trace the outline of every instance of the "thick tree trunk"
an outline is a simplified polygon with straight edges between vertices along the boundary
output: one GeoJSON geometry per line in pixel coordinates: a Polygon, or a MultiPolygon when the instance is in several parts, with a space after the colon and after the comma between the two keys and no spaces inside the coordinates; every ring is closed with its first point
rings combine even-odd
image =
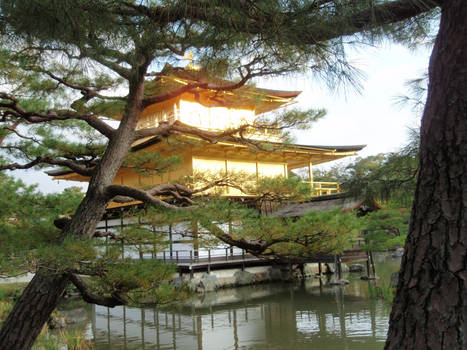
{"type": "MultiPolygon", "coordinates": [[[[130,85],[130,92],[124,117],[115,135],[110,141],[106,150],[90,181],[87,193],[74,215],[68,228],[64,231],[64,235],[71,235],[91,238],[99,221],[102,217],[109,200],[106,193],[106,188],[112,183],[116,173],[127,155],[131,146],[136,125],[142,109],[141,103],[143,95],[144,83],[144,71],[143,69],[130,85]]],[[[43,268],[36,275],[25,290],[0,330],[0,350],[25,350],[31,348],[36,338],[49,318],[69,282],[67,275],[55,275],[43,268]]]]}
{"type": "Polygon", "coordinates": [[[31,348],[36,338],[41,331],[43,326],[48,320],[52,312],[55,308],[63,293],[69,281],[67,277],[62,275],[52,275],[47,271],[41,269],[35,276],[16,303],[15,307],[4,322],[4,325],[0,331],[0,350],[21,350],[31,348]]]}
{"type": "Polygon", "coordinates": [[[406,244],[406,251],[403,258],[398,287],[391,315],[386,349],[467,349],[467,125],[467,0],[447,0],[443,2],[440,27],[430,62],[430,80],[428,97],[421,128],[420,172],[418,181],[409,234],[406,244]]]}

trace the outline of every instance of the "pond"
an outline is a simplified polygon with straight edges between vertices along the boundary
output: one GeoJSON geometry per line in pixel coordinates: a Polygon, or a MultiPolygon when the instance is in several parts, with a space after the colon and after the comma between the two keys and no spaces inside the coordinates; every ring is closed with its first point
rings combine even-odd
{"type": "Polygon", "coordinates": [[[387,255],[376,255],[378,281],[361,281],[358,274],[350,274],[343,277],[350,280],[350,284],[345,286],[330,286],[325,278],[320,282],[317,278],[291,283],[269,284],[225,290],[194,297],[191,301],[176,309],[164,309],[123,307],[109,308],[98,306],[91,306],[86,327],[87,336],[93,340],[96,349],[171,349],[175,350],[266,349],[276,350],[301,349],[353,349],[366,350],[383,349],[387,330],[390,307],[385,301],[374,297],[374,285],[388,285],[390,274],[398,269],[400,260],[387,255]]]}

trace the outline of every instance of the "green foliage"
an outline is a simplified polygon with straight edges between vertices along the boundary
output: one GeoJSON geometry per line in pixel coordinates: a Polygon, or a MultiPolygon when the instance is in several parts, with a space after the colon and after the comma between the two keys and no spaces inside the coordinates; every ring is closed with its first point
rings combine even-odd
{"type": "Polygon", "coordinates": [[[102,276],[97,277],[99,284],[105,291],[110,292],[117,290],[126,292],[137,289],[148,291],[159,286],[169,279],[169,278],[175,271],[175,267],[158,260],[141,260],[125,259],[114,262],[112,265],[108,266],[108,271],[102,276]]]}
{"type": "Polygon", "coordinates": [[[0,225],[0,274],[4,275],[20,273],[35,268],[33,255],[41,247],[56,242],[59,238],[59,231],[53,224],[53,220],[60,216],[73,213],[83,195],[78,189],[69,189],[60,194],[54,194],[44,195],[36,191],[35,186],[26,186],[21,182],[0,173],[0,194],[2,198],[0,205],[0,221],[4,224],[0,225]]]}
{"type": "Polygon", "coordinates": [[[22,292],[25,287],[25,284],[19,283],[9,283],[7,284],[0,284],[0,326],[7,317],[13,307],[14,303],[19,296],[22,292]]]}
{"type": "Polygon", "coordinates": [[[0,326],[7,317],[8,315],[11,311],[13,307],[14,303],[11,301],[4,301],[0,300],[0,326]]]}
{"type": "MultiPolygon", "coordinates": [[[[255,247],[251,249],[255,254],[282,258],[301,259],[310,255],[321,254],[335,254],[351,247],[359,234],[361,223],[353,213],[342,213],[338,211],[314,212],[295,219],[286,219],[278,217],[262,216],[254,209],[250,209],[240,204],[218,199],[198,203],[198,207],[189,211],[182,211],[150,210],[146,215],[151,223],[183,222],[192,223],[197,222],[199,226],[198,230],[200,234],[197,238],[199,245],[206,247],[218,246],[224,239],[225,233],[237,244],[244,242],[263,242],[268,243],[264,250],[254,251],[255,247]]],[[[187,225],[185,234],[189,237],[193,235],[193,227],[187,225]]]]}
{"type": "Polygon", "coordinates": [[[383,300],[385,301],[387,305],[391,306],[392,305],[396,290],[396,288],[389,285],[390,284],[377,285],[373,285],[369,284],[368,287],[368,294],[370,298],[374,298],[374,299],[378,298],[383,300]]]}
{"type": "Polygon", "coordinates": [[[164,156],[158,152],[153,152],[139,151],[141,152],[130,153],[127,158],[123,164],[123,166],[127,168],[131,168],[135,172],[141,174],[145,176],[158,175],[174,170],[183,160],[181,156],[164,156]]]}
{"type": "Polygon", "coordinates": [[[364,158],[359,158],[354,162],[344,167],[340,166],[334,167],[327,170],[314,172],[314,181],[336,181],[341,183],[341,188],[348,191],[350,195],[372,202],[376,201],[382,205],[383,209],[368,214],[362,218],[363,230],[367,242],[365,248],[372,250],[381,250],[403,246],[407,237],[411,206],[413,201],[418,170],[418,158],[419,136],[417,132],[411,131],[411,141],[398,152],[377,155],[364,158]]]}
{"type": "Polygon", "coordinates": [[[410,216],[410,210],[403,208],[399,209],[382,209],[368,214],[361,218],[362,222],[362,230],[366,243],[363,247],[370,250],[383,250],[396,247],[402,247],[404,244],[407,236],[410,216]]]}
{"type": "Polygon", "coordinates": [[[233,233],[239,237],[246,239],[260,239],[268,241],[273,241],[278,239],[283,241],[271,245],[264,254],[277,255],[283,257],[296,258],[300,259],[311,255],[322,254],[333,254],[342,253],[343,250],[350,248],[358,236],[360,223],[353,214],[343,214],[339,211],[326,211],[324,212],[312,212],[295,219],[288,219],[269,217],[256,217],[249,216],[233,233]]]}
{"type": "Polygon", "coordinates": [[[14,301],[19,297],[26,285],[25,283],[6,283],[4,284],[0,284],[0,301],[5,301],[9,302],[14,301]]]}
{"type": "Polygon", "coordinates": [[[359,198],[363,198],[369,200],[375,200],[391,208],[410,207],[413,200],[418,171],[418,159],[419,137],[417,131],[412,131],[411,136],[411,141],[398,152],[369,156],[365,158],[358,158],[352,163],[348,165],[334,167],[327,170],[319,170],[314,172],[314,181],[336,181],[340,183],[342,189],[359,198]]]}
{"type": "Polygon", "coordinates": [[[35,350],[57,350],[65,348],[71,350],[90,350],[94,348],[91,340],[86,339],[85,332],[84,330],[73,330],[67,331],[53,332],[53,333],[46,328],[45,327],[37,339],[32,349],[35,350]]]}
{"type": "MultiPolygon", "coordinates": [[[[128,130],[135,127],[138,116],[134,115],[144,103],[134,96],[143,95],[139,89],[143,82],[149,86],[144,95],[156,97],[173,90],[159,92],[149,81],[162,78],[158,73],[148,74],[150,68],[160,72],[171,64],[176,69],[186,64],[182,56],[191,49],[200,67],[200,82],[220,75],[233,81],[256,77],[310,71],[318,76],[324,76],[328,85],[335,86],[344,81],[358,87],[359,73],[346,61],[346,48],[341,36],[360,32],[358,42],[372,43],[393,32],[396,40],[413,42],[426,36],[424,30],[432,17],[431,13],[416,20],[381,27],[371,15],[367,23],[362,23],[358,14],[380,5],[381,1],[324,1],[322,6],[313,0],[233,1],[214,0],[210,1],[36,0],[25,1],[1,0],[0,5],[0,54],[1,86],[7,87],[9,94],[2,94],[1,114],[7,126],[20,121],[18,132],[2,129],[3,163],[38,160],[43,164],[78,165],[91,170],[102,159],[110,137],[108,155],[121,154],[120,144],[130,145],[132,134],[128,130]],[[111,136],[101,122],[107,117],[122,118],[121,128],[111,136]],[[119,140],[115,135],[127,135],[127,139],[119,140]]],[[[0,272],[11,273],[41,266],[55,272],[82,272],[92,276],[95,290],[108,294],[121,292],[144,293],[154,290],[164,296],[170,295],[170,288],[163,284],[174,268],[154,261],[122,259],[121,245],[133,245],[141,255],[158,251],[165,242],[149,229],[131,227],[107,238],[107,245],[100,241],[96,249],[91,242],[73,237],[62,237],[51,221],[59,215],[73,213],[80,195],[74,192],[53,196],[45,196],[26,186],[1,175],[0,194],[3,199],[0,208],[0,272]]],[[[228,232],[234,241],[268,243],[259,254],[303,257],[309,254],[341,252],[356,235],[358,225],[354,217],[336,212],[310,214],[296,220],[260,216],[253,210],[229,202],[210,200],[227,186],[248,191],[264,199],[301,199],[309,191],[296,179],[260,179],[257,185],[250,184],[246,174],[223,174],[216,186],[210,189],[208,201],[195,200],[194,210],[165,212],[158,209],[151,214],[150,222],[172,223],[188,221],[206,234],[208,245],[228,232]]],[[[369,194],[384,193],[381,183],[400,184],[399,171],[388,172],[385,159],[375,167],[367,162],[347,172],[369,194]],[[380,167],[387,177],[373,176],[380,167]]],[[[287,127],[303,128],[324,114],[321,110],[300,111],[292,110],[267,120],[268,125],[257,125],[260,129],[279,127],[287,138],[287,127]]],[[[172,168],[180,160],[142,153],[131,155],[124,164],[139,171],[160,173],[172,168]]],[[[196,189],[212,181],[217,175],[196,174],[185,182],[196,189]]],[[[88,198],[100,197],[112,180],[110,175],[97,186],[104,191],[91,190],[88,198]]],[[[387,158],[388,163],[399,164],[396,158],[387,158]]],[[[275,145],[260,145],[273,152],[275,145]]]]}
{"type": "Polygon", "coordinates": [[[310,197],[311,189],[309,184],[305,183],[299,178],[291,177],[285,178],[281,176],[275,177],[263,177],[258,179],[251,193],[265,200],[289,201],[294,200],[303,200],[310,197]]]}

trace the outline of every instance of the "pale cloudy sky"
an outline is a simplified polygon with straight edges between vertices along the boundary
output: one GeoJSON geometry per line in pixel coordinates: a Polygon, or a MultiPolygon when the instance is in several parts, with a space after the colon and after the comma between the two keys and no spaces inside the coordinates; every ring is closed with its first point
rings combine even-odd
{"type": "MultiPolygon", "coordinates": [[[[305,108],[325,108],[328,113],[326,117],[314,125],[311,130],[296,133],[297,143],[313,145],[355,145],[366,144],[367,146],[359,155],[366,156],[383,152],[395,151],[407,141],[407,128],[417,126],[419,122],[419,115],[407,107],[402,109],[395,104],[395,97],[406,93],[405,81],[420,77],[427,68],[430,52],[430,48],[411,51],[399,45],[386,44],[376,48],[368,48],[351,54],[350,61],[366,74],[366,79],[362,82],[363,88],[360,94],[348,89],[346,93],[329,91],[323,83],[310,78],[296,78],[270,79],[261,84],[261,87],[274,89],[303,91],[298,100],[298,106],[305,108]]],[[[58,181],[53,181],[46,175],[41,172],[33,171],[22,171],[15,174],[28,184],[38,184],[40,190],[47,193],[60,191],[67,187],[81,184],[76,182],[58,181]]]]}

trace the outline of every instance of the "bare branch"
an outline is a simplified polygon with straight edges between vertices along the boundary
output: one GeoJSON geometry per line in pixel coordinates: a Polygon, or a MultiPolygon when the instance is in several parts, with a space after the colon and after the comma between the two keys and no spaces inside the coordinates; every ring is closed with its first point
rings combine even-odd
{"type": "MultiPolygon", "coordinates": [[[[21,122],[17,121],[12,125],[3,129],[8,130],[15,133],[19,136],[21,137],[16,130],[16,129],[20,123],[21,122]]],[[[6,136],[1,138],[0,139],[0,145],[2,145],[3,141],[4,141],[6,136]]]]}
{"type": "Polygon", "coordinates": [[[160,199],[155,197],[146,191],[133,188],[125,186],[117,185],[111,185],[107,187],[106,191],[108,198],[118,203],[123,203],[135,200],[139,200],[145,203],[155,206],[161,206],[168,209],[178,210],[183,209],[188,209],[188,207],[181,207],[174,205],[168,203],[160,199]]]}
{"type": "Polygon", "coordinates": [[[128,300],[127,296],[123,293],[114,292],[110,297],[96,294],[92,292],[88,285],[76,274],[69,274],[69,278],[79,291],[86,302],[99,305],[110,307],[114,307],[120,305],[124,305],[128,304],[128,300]]]}

